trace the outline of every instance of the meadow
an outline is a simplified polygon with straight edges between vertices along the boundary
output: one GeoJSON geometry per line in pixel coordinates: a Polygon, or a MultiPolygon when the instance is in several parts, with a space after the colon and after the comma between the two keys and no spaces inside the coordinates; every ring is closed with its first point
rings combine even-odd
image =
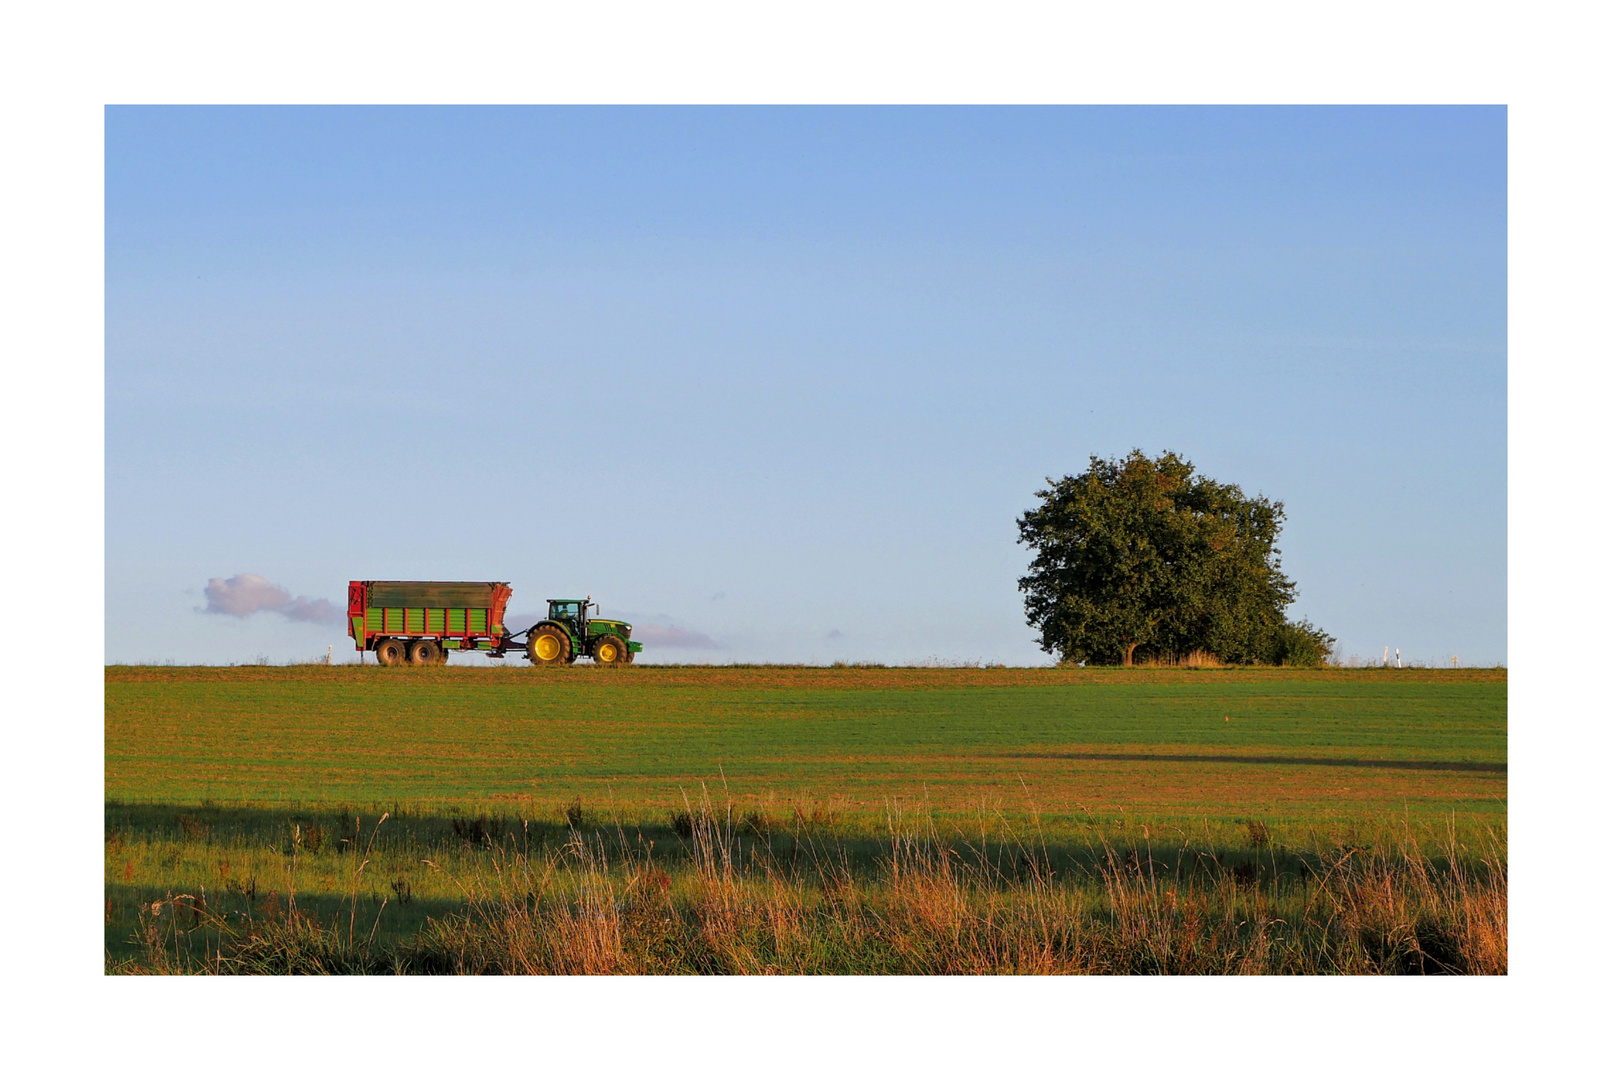
{"type": "Polygon", "coordinates": [[[289,667],[106,669],[106,959],[108,971],[1505,971],[1506,672],[1493,670],[666,667],[393,669],[313,665],[289,667]]]}

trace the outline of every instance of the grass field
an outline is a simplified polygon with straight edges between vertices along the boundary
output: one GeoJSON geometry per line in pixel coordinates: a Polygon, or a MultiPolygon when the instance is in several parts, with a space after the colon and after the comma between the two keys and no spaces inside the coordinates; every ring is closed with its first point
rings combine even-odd
{"type": "MultiPolygon", "coordinates": [[[[892,943],[893,914],[852,943],[838,914],[805,939],[842,944],[788,956],[777,933],[736,953],[709,953],[712,888],[773,889],[740,911],[770,910],[787,881],[804,925],[827,918],[842,877],[877,910],[894,902],[902,865],[960,888],[959,913],[1040,883],[1096,932],[1117,926],[1116,885],[1140,885],[1143,856],[1155,902],[1161,873],[1216,911],[1237,909],[1239,881],[1275,905],[1302,900],[1339,858],[1365,858],[1385,874],[1503,875],[1506,813],[1506,679],[1504,671],[1207,669],[570,668],[566,669],[309,667],[108,668],[106,679],[107,956],[110,970],[197,968],[243,925],[281,927],[270,951],[313,947],[344,927],[346,955],[399,956],[458,927],[454,956],[514,956],[476,936],[507,917],[464,921],[493,897],[519,900],[531,918],[581,918],[588,889],[609,891],[617,924],[644,880],[667,880],[656,901],[691,916],[701,946],[624,946],[621,925],[597,970],[1038,970],[1012,948],[941,963],[934,941],[914,953],[892,943]],[[285,918],[293,905],[314,923],[285,918]]],[[[1369,970],[1376,961],[1333,958],[1306,969],[1297,937],[1289,961],[1248,968],[1248,930],[1233,928],[1211,970],[1369,970]]],[[[1169,964],[1091,959],[1055,970],[1176,970],[1169,964]]],[[[469,969],[435,955],[412,969],[469,969]]],[[[1267,911],[1275,941],[1296,922],[1267,911]]],[[[569,969],[553,949],[532,970],[569,969]]],[[[494,958],[475,970],[521,969],[494,958]]]]}

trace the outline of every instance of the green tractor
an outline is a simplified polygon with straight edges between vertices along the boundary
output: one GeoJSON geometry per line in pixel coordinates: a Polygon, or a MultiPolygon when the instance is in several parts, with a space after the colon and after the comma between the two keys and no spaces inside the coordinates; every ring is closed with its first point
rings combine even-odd
{"type": "Polygon", "coordinates": [[[631,663],[643,644],[630,639],[631,626],[623,622],[597,618],[598,608],[588,596],[585,600],[549,599],[548,617],[527,631],[527,655],[533,665],[568,664],[585,655],[598,664],[613,666],[631,663]],[[587,616],[590,606],[596,617],[587,616]]]}

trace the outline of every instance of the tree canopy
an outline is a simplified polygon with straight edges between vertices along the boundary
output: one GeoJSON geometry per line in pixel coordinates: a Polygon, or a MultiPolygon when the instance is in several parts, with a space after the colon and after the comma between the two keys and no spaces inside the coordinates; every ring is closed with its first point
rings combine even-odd
{"type": "Polygon", "coordinates": [[[1285,516],[1282,504],[1197,474],[1192,463],[1169,451],[1154,459],[1135,449],[1122,460],[1092,457],[1085,473],[1053,480],[1035,496],[1042,501],[1018,519],[1019,541],[1035,552],[1027,575],[1019,580],[1029,622],[1040,631],[1040,647],[1066,661],[1128,664],[1138,660],[1183,657],[1197,650],[1226,663],[1320,664],[1335,640],[1307,622],[1290,623],[1283,614],[1297,595],[1296,585],[1282,573],[1277,541],[1285,516]]]}

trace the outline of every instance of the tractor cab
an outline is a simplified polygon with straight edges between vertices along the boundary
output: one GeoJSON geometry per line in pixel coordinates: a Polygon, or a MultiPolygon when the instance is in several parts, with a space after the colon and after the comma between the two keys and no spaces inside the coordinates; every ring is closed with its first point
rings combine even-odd
{"type": "Polygon", "coordinates": [[[591,605],[588,600],[549,599],[548,619],[567,625],[575,633],[580,631],[588,609],[591,605]]]}

